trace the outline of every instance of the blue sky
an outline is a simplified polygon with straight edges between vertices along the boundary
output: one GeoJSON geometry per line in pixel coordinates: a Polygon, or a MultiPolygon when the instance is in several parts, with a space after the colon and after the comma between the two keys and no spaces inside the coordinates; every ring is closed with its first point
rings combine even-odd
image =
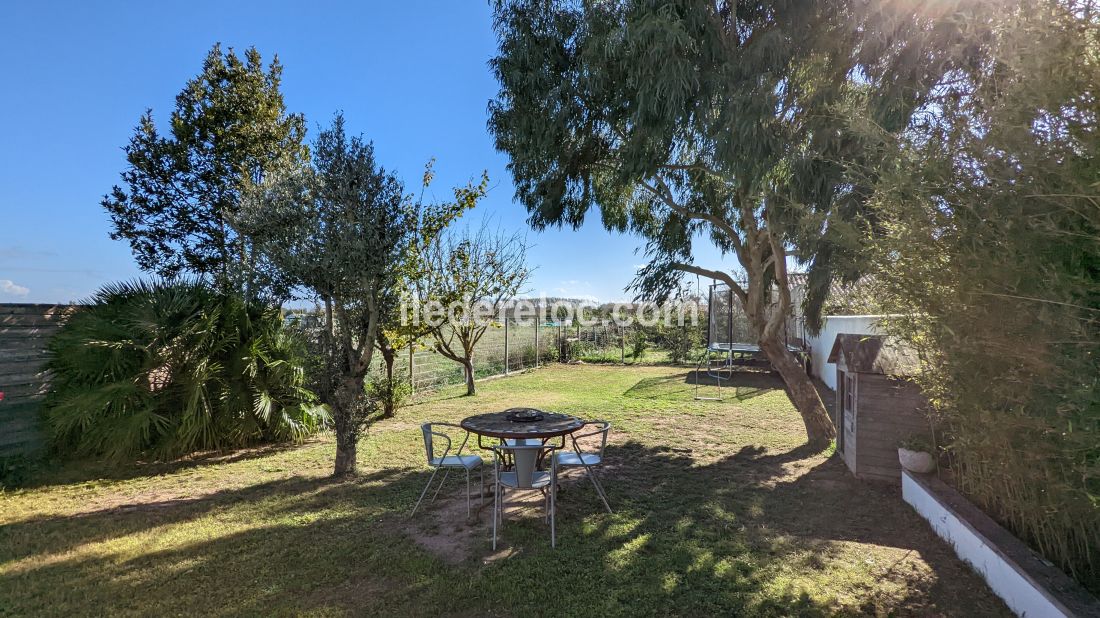
{"type": "MultiPolygon", "coordinates": [[[[200,70],[203,57],[215,41],[242,50],[254,44],[267,60],[276,52],[284,65],[283,95],[290,111],[305,113],[311,133],[343,109],[350,129],[374,141],[380,161],[415,189],[426,161],[436,156],[434,194],[446,198],[452,187],[489,172],[494,189],[472,218],[489,217],[503,229],[526,231],[534,273],[530,293],[614,300],[629,297],[623,290],[642,261],[640,238],[606,232],[595,215],[579,230],[529,231],[523,207],[515,202],[504,155],[496,152],[485,125],[487,104],[498,88],[486,65],[496,48],[488,3],[481,0],[463,2],[318,2],[214,3],[9,3],[0,22],[0,57],[5,75],[0,117],[0,302],[67,302],[85,297],[105,282],[140,276],[126,243],[109,240],[109,219],[98,203],[125,167],[122,149],[144,109],[151,108],[158,123],[168,119],[176,93],[200,70]]],[[[717,254],[707,249],[698,262],[716,266],[717,254]]]]}

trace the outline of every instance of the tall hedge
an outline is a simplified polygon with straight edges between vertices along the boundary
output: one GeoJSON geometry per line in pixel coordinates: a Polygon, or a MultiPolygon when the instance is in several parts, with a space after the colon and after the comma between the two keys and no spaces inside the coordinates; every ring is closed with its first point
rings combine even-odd
{"type": "Polygon", "coordinates": [[[1031,545],[1095,591],[1100,592],[1100,103],[1100,26],[1095,3],[1033,1],[977,4],[966,28],[971,37],[958,52],[969,57],[969,70],[949,75],[903,142],[885,146],[892,164],[883,171],[875,201],[883,216],[885,238],[877,244],[881,295],[889,311],[906,315],[889,326],[915,343],[925,358],[924,387],[934,402],[960,488],[1031,545]]]}
{"type": "Polygon", "coordinates": [[[60,454],[118,459],[140,456],[169,458],[197,451],[240,447],[259,443],[299,439],[323,426],[326,416],[304,385],[302,347],[290,332],[284,331],[279,310],[216,292],[198,281],[176,282],[137,282],[108,285],[98,292],[87,307],[75,313],[50,343],[48,368],[54,373],[44,409],[53,444],[60,454]]]}

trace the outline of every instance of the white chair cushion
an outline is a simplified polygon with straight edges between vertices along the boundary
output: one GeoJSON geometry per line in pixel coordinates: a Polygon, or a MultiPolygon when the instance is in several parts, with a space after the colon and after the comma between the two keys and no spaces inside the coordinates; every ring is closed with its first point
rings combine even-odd
{"type": "MultiPolygon", "coordinates": [[[[535,471],[532,475],[532,488],[540,488],[549,486],[551,477],[549,472],[541,471],[535,471]]],[[[499,481],[501,485],[513,488],[519,488],[517,473],[513,471],[508,472],[501,472],[499,476],[499,481]]]]}
{"type": "Polygon", "coordinates": [[[449,455],[442,458],[436,457],[431,460],[431,465],[435,466],[471,469],[477,468],[483,464],[483,459],[477,455],[449,455]]]}
{"type": "Polygon", "coordinates": [[[570,451],[562,451],[555,454],[556,463],[560,466],[578,466],[585,465],[592,466],[600,464],[601,460],[600,455],[593,453],[581,453],[579,456],[576,452],[570,451]]]}

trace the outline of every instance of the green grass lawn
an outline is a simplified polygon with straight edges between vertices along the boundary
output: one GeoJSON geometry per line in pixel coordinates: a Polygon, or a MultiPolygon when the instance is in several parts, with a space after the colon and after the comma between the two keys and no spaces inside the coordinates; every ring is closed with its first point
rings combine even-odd
{"type": "Polygon", "coordinates": [[[460,386],[437,392],[373,428],[360,446],[360,477],[351,481],[330,480],[333,441],[323,438],[301,445],[110,470],[75,464],[47,473],[31,488],[0,495],[0,615],[344,615],[658,615],[1004,615],[1006,609],[901,500],[897,488],[856,482],[834,456],[805,453],[801,420],[772,379],[753,374],[727,402],[694,402],[687,370],[669,367],[554,366],[530,373],[482,382],[477,397],[459,397],[460,386]],[[429,474],[417,425],[424,420],[451,421],[516,405],[531,406],[614,422],[604,478],[616,514],[606,514],[587,480],[567,478],[559,501],[557,550],[550,549],[549,530],[536,510],[508,515],[497,552],[491,551],[488,507],[473,521],[466,520],[461,480],[454,476],[437,501],[411,519],[406,517],[429,474]]]}

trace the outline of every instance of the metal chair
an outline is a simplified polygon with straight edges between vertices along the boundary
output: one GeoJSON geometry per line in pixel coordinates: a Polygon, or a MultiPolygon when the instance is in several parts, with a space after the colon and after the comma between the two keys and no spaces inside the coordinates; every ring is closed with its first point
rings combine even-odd
{"type": "Polygon", "coordinates": [[[491,446],[494,453],[494,477],[495,481],[493,519],[493,549],[496,549],[498,522],[503,526],[504,489],[538,489],[543,493],[546,507],[546,517],[549,521],[551,530],[551,546],[556,548],[556,530],[555,525],[557,473],[557,466],[553,456],[549,457],[550,471],[541,471],[537,469],[539,462],[544,454],[553,454],[559,447],[555,445],[509,444],[491,446]],[[504,470],[502,465],[506,459],[512,459],[513,470],[504,470]]]}
{"type": "Polygon", "coordinates": [[[608,512],[612,513],[606,494],[593,468],[601,464],[611,424],[606,421],[587,421],[579,431],[588,426],[597,426],[597,430],[584,433],[575,433],[570,435],[574,451],[562,451],[555,453],[554,457],[556,465],[564,468],[571,467],[583,467],[608,512]],[[584,452],[577,440],[595,436],[599,436],[599,448],[594,452],[584,452]]]}
{"type": "MultiPolygon", "coordinates": [[[[424,498],[438,472],[443,468],[444,474],[432,498],[434,502],[451,469],[461,469],[465,471],[466,479],[466,491],[468,518],[471,513],[470,484],[470,474],[473,469],[479,469],[481,480],[480,487],[484,488],[484,476],[483,459],[478,455],[465,455],[461,454],[469,439],[469,433],[465,432],[465,438],[455,454],[449,454],[452,447],[452,442],[449,436],[433,429],[435,427],[448,427],[465,430],[458,425],[447,423],[423,423],[421,427],[425,446],[428,464],[433,467],[433,471],[410,515],[414,515],[424,498]],[[446,441],[446,446],[441,456],[435,456],[434,440],[436,437],[446,441]]],[[[484,505],[484,491],[480,491],[481,500],[484,505]]]]}

